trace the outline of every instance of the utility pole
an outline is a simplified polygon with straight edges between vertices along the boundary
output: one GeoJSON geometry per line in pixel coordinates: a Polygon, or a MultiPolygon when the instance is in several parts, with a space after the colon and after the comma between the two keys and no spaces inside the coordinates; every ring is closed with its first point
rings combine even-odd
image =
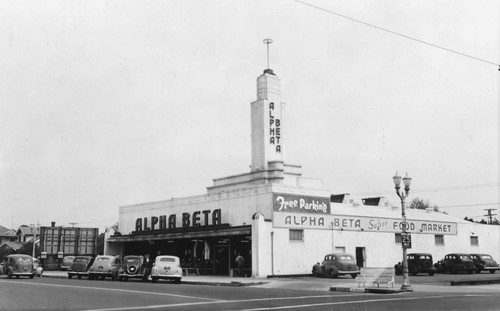
{"type": "Polygon", "coordinates": [[[487,223],[492,224],[492,220],[493,216],[498,215],[496,214],[492,214],[492,210],[493,211],[497,209],[493,209],[489,208],[491,209],[484,209],[484,210],[489,212],[485,215],[483,215],[489,218],[489,222],[487,223]]]}

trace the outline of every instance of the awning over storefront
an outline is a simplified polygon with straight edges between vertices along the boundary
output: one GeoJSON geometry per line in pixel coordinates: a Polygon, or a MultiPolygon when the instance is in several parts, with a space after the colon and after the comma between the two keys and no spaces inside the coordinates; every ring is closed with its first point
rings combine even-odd
{"type": "Polygon", "coordinates": [[[148,241],[169,240],[184,239],[216,237],[223,237],[241,235],[251,235],[251,226],[245,226],[243,227],[239,227],[231,228],[194,231],[179,232],[173,233],[164,233],[148,235],[131,235],[113,236],[108,239],[107,242],[118,243],[129,242],[148,241]]]}

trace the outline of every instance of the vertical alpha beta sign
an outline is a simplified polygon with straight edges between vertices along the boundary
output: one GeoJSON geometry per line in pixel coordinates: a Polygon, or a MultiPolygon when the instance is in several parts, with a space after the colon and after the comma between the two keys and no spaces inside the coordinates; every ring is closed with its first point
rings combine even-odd
{"type": "Polygon", "coordinates": [[[264,170],[268,169],[269,162],[283,162],[283,131],[282,108],[283,104],[281,101],[280,80],[270,69],[266,69],[262,75],[257,78],[257,100],[251,103],[252,152],[252,171],[264,170]]]}

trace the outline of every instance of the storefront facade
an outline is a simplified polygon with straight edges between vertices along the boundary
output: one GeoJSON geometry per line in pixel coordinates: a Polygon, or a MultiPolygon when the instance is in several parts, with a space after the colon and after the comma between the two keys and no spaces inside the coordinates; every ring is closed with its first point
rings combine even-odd
{"type": "MultiPolygon", "coordinates": [[[[355,255],[359,266],[392,266],[401,260],[401,210],[383,198],[373,198],[358,200],[348,195],[332,196],[330,192],[324,189],[321,180],[302,177],[301,166],[288,164],[283,161],[283,145],[285,141],[286,125],[283,121],[280,85],[280,80],[269,68],[257,80],[257,100],[251,103],[252,161],[251,172],[215,179],[204,195],[119,207],[119,234],[106,233],[105,253],[117,255],[147,255],[152,258],[159,254],[179,255],[184,268],[199,274],[234,275],[236,268],[235,258],[240,254],[245,258],[244,275],[258,276],[310,274],[313,265],[330,252],[347,252],[355,255]]],[[[451,252],[478,253],[488,253],[499,259],[500,226],[473,224],[435,211],[407,210],[409,225],[408,231],[412,233],[412,248],[408,252],[424,252],[433,254],[436,261],[451,252]]]]}

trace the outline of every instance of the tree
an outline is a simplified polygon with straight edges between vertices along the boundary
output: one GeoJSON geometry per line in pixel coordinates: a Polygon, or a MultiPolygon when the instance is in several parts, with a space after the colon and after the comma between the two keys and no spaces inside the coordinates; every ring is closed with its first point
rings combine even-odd
{"type": "MultiPolygon", "coordinates": [[[[33,255],[33,241],[30,241],[26,243],[22,245],[22,247],[15,253],[20,254],[33,255]]],[[[41,253],[40,248],[38,245],[35,245],[35,257],[39,257],[41,253]]]]}
{"type": "Polygon", "coordinates": [[[417,209],[423,209],[432,208],[434,211],[439,212],[439,208],[437,205],[433,204],[432,206],[429,200],[425,200],[418,197],[415,197],[415,198],[411,200],[408,207],[410,208],[417,209]]]}

